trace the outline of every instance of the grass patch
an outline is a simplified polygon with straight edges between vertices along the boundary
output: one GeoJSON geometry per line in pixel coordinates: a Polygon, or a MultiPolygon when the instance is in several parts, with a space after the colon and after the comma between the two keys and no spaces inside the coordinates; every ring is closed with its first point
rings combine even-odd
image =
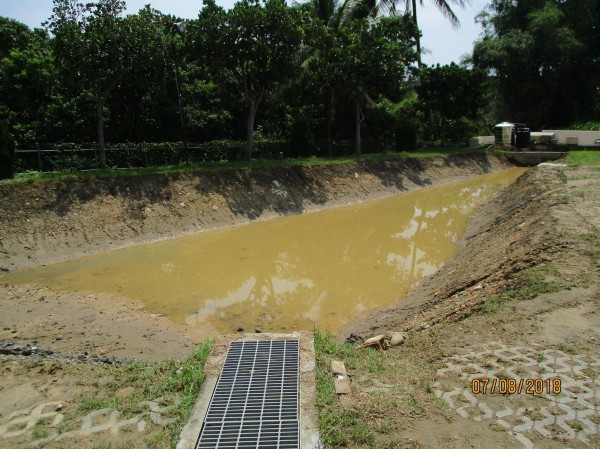
{"type": "Polygon", "coordinates": [[[598,267],[600,267],[600,233],[596,232],[587,232],[582,234],[581,233],[581,238],[589,245],[584,249],[584,253],[588,256],[591,257],[594,263],[598,267]]]}
{"type": "Polygon", "coordinates": [[[110,399],[101,398],[93,396],[95,397],[85,397],[81,398],[79,402],[76,410],[85,414],[93,411],[105,408],[113,408],[117,405],[115,401],[111,401],[110,399]]]}
{"type": "Polygon", "coordinates": [[[44,429],[33,429],[32,434],[34,440],[37,439],[42,439],[48,437],[48,431],[44,429]]]}
{"type": "Polygon", "coordinates": [[[505,303],[514,299],[530,299],[540,294],[558,291],[560,287],[557,283],[545,280],[548,275],[557,273],[556,269],[550,264],[532,267],[525,270],[521,273],[521,286],[517,288],[492,297],[483,303],[482,310],[485,313],[493,313],[498,311],[505,303]]]}
{"type": "Polygon", "coordinates": [[[104,170],[88,170],[80,172],[62,172],[44,173],[36,171],[28,171],[17,174],[14,179],[2,181],[0,185],[12,185],[26,183],[34,183],[55,180],[66,180],[92,178],[130,177],[149,175],[174,174],[223,171],[243,169],[255,169],[279,167],[328,165],[347,164],[366,161],[374,161],[408,159],[419,159],[457,155],[486,154],[502,154],[502,150],[484,150],[476,148],[458,148],[460,149],[431,150],[416,152],[393,152],[366,154],[359,157],[353,156],[348,156],[336,158],[319,158],[314,156],[306,158],[272,159],[258,159],[250,161],[199,163],[189,165],[171,165],[155,167],[124,169],[115,168],[104,170]]]}
{"type": "Polygon", "coordinates": [[[576,354],[577,352],[576,348],[566,343],[562,342],[561,344],[560,342],[559,349],[562,351],[568,354],[576,354]]]}
{"type": "Polygon", "coordinates": [[[118,410],[122,420],[143,414],[148,422],[149,406],[140,404],[145,401],[152,401],[162,398],[160,404],[162,408],[161,417],[165,419],[175,419],[173,423],[165,427],[157,427],[147,438],[151,439],[151,447],[174,448],[177,443],[179,434],[190,414],[204,379],[204,365],[208,357],[213,342],[209,340],[200,345],[188,358],[182,361],[170,360],[159,363],[142,362],[138,361],[113,366],[91,365],[63,366],[65,376],[72,375],[81,380],[88,391],[73,408],[64,412],[65,416],[57,431],[61,433],[79,428],[82,418],[92,411],[107,408],[118,410]]]}
{"type": "Polygon", "coordinates": [[[596,165],[600,164],[600,151],[569,151],[566,155],[565,159],[568,164],[572,166],[577,166],[596,165]]]}
{"type": "Polygon", "coordinates": [[[329,366],[332,359],[343,361],[349,372],[374,373],[380,373],[385,370],[383,363],[382,354],[375,350],[358,350],[345,343],[337,343],[329,333],[315,332],[315,346],[317,367],[316,400],[318,411],[318,419],[321,432],[321,436],[326,447],[344,447],[351,443],[358,444],[371,444],[374,440],[374,434],[368,425],[366,418],[355,407],[349,406],[341,407],[334,387],[333,378],[329,370],[329,366]]]}
{"type": "Polygon", "coordinates": [[[410,424],[413,419],[426,417],[431,409],[446,410],[446,404],[435,398],[430,385],[436,367],[426,361],[422,351],[428,351],[429,345],[436,346],[435,336],[431,332],[426,335],[413,335],[402,348],[384,351],[368,348],[355,348],[349,344],[336,342],[332,336],[326,333],[315,332],[316,374],[316,401],[320,431],[325,447],[382,448],[399,436],[410,424]],[[333,377],[330,371],[331,360],[343,361],[352,379],[352,393],[347,396],[338,396],[335,392],[333,377]]]}

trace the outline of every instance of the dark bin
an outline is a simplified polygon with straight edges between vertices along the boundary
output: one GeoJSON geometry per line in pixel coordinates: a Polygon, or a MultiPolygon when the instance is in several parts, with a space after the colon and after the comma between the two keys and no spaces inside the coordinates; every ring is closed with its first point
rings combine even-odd
{"type": "Polygon", "coordinates": [[[516,145],[515,143],[516,148],[521,149],[527,149],[530,147],[531,133],[529,128],[517,128],[515,133],[516,141],[516,145]]]}

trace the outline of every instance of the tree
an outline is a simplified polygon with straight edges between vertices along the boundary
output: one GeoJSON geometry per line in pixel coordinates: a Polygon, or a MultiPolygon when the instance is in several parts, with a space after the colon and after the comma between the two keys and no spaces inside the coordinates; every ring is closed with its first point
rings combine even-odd
{"type": "MultiPolygon", "coordinates": [[[[450,4],[453,3],[463,8],[468,4],[470,4],[470,0],[450,0],[450,2],[446,0],[433,0],[434,4],[450,22],[454,28],[458,28],[460,23],[450,4]]],[[[401,0],[406,6],[407,11],[410,9],[415,26],[418,30],[417,0],[410,0],[410,7],[409,4],[409,0],[401,0]]],[[[382,9],[386,9],[393,15],[395,15],[397,10],[396,5],[399,0],[381,0],[380,2],[382,9]]],[[[420,34],[416,36],[417,62],[420,68],[421,66],[421,55],[422,55],[420,39],[420,34]]],[[[419,0],[422,7],[424,6],[424,0],[419,0]]]]}
{"type": "Polygon", "coordinates": [[[99,145],[100,165],[102,169],[106,168],[106,158],[104,133],[105,109],[108,98],[119,82],[119,78],[126,56],[124,51],[125,41],[120,17],[125,8],[125,2],[117,0],[103,0],[85,5],[69,0],[54,0],[53,16],[49,19],[48,26],[55,36],[54,43],[54,50],[60,65],[61,73],[70,83],[70,88],[88,89],[92,91],[95,97],[98,141],[99,145]]]}
{"type": "Polygon", "coordinates": [[[51,111],[56,91],[57,79],[54,60],[51,50],[47,33],[40,29],[31,31],[24,25],[14,21],[0,18],[0,33],[4,54],[0,60],[0,117],[8,121],[13,134],[19,142],[33,143],[53,136],[51,111]],[[7,32],[7,24],[14,30],[19,32],[11,34],[7,32]]]}
{"type": "Polygon", "coordinates": [[[25,50],[31,41],[32,33],[28,26],[10,18],[0,16],[0,60],[8,56],[12,50],[25,50]]]}
{"type": "Polygon", "coordinates": [[[483,37],[475,45],[473,53],[473,64],[489,73],[495,82],[498,102],[496,118],[528,123],[533,128],[567,125],[573,121],[593,119],[600,110],[600,29],[600,2],[596,0],[575,0],[571,2],[544,0],[521,2],[506,0],[493,0],[489,9],[478,17],[484,29],[483,37]]]}
{"type": "Polygon", "coordinates": [[[256,113],[266,93],[283,86],[295,77],[299,69],[295,56],[303,40],[303,26],[304,18],[299,8],[288,7],[284,0],[243,0],[236,3],[232,9],[227,12],[212,0],[205,0],[198,22],[190,32],[193,36],[196,53],[216,72],[227,71],[234,77],[246,101],[247,111],[247,123],[246,158],[251,160],[256,113]]]}
{"type": "MultiPolygon", "coordinates": [[[[169,115],[171,105],[176,105],[175,90],[173,84],[173,61],[170,49],[172,40],[170,30],[175,20],[172,16],[166,16],[147,5],[135,14],[128,15],[121,19],[120,24],[124,38],[122,43],[123,47],[123,63],[116,77],[118,81],[112,94],[115,101],[110,102],[111,122],[118,126],[106,126],[111,136],[119,141],[130,140],[152,140],[158,131],[168,139],[167,131],[161,128],[177,129],[176,126],[167,126],[169,117],[179,118],[175,107],[169,115]]],[[[171,135],[178,138],[179,132],[171,135]]]]}
{"type": "Polygon", "coordinates": [[[357,156],[361,155],[361,125],[364,119],[363,110],[365,103],[374,104],[372,97],[385,96],[398,100],[401,96],[417,56],[414,50],[416,36],[418,32],[411,18],[407,16],[383,18],[374,23],[364,19],[351,22],[348,26],[342,28],[342,47],[337,64],[337,71],[344,74],[347,91],[353,100],[355,113],[355,152],[357,156]]]}
{"type": "Polygon", "coordinates": [[[420,84],[417,88],[417,92],[425,108],[432,113],[437,124],[439,131],[442,146],[446,144],[447,129],[450,122],[465,117],[469,119],[475,119],[482,102],[483,95],[482,84],[485,76],[482,72],[461,67],[454,63],[443,66],[438,65],[430,68],[425,66],[421,69],[420,84]]]}
{"type": "Polygon", "coordinates": [[[153,11],[146,7],[139,15],[131,15],[126,18],[121,17],[126,7],[124,0],[102,0],[84,6],[74,0],[54,0],[54,13],[47,25],[54,35],[54,50],[67,95],[76,95],[84,91],[90,91],[94,98],[96,113],[96,122],[101,169],[106,168],[105,134],[104,134],[106,110],[108,99],[118,86],[145,86],[156,70],[164,67],[165,37],[159,32],[157,24],[153,17],[153,11]]]}
{"type": "Polygon", "coordinates": [[[313,0],[311,5],[313,12],[318,20],[312,23],[310,34],[312,45],[312,51],[304,66],[312,71],[312,75],[318,79],[318,83],[326,94],[326,137],[329,157],[332,157],[332,127],[334,111],[333,111],[335,91],[342,83],[345,75],[337,70],[337,61],[341,49],[340,32],[341,28],[354,20],[367,18],[376,14],[374,0],[344,0],[341,4],[336,0],[313,0]]]}

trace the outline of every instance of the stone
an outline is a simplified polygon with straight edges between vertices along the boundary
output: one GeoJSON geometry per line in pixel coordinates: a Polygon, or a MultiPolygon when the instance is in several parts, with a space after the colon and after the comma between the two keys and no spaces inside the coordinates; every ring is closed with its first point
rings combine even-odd
{"type": "Polygon", "coordinates": [[[330,368],[333,375],[341,375],[346,376],[347,374],[345,366],[343,362],[335,360],[332,360],[331,363],[331,368],[330,368]]]}
{"type": "Polygon", "coordinates": [[[406,333],[402,332],[392,332],[390,336],[390,346],[393,347],[398,346],[404,343],[404,341],[406,338],[406,333]]]}
{"type": "Polygon", "coordinates": [[[346,338],[345,342],[351,344],[361,343],[365,340],[362,337],[355,334],[349,334],[351,335],[346,338]]]}
{"type": "Polygon", "coordinates": [[[351,388],[350,379],[346,376],[339,375],[334,378],[334,385],[336,393],[337,394],[350,394],[351,390],[351,388]]]}

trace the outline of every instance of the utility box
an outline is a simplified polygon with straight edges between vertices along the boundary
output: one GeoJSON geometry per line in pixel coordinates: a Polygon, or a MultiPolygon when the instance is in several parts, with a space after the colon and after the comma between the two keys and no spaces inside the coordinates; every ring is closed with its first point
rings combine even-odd
{"type": "Polygon", "coordinates": [[[525,127],[521,127],[516,129],[515,134],[515,140],[516,142],[515,146],[519,149],[528,149],[530,146],[531,136],[530,129],[525,127]]]}
{"type": "Polygon", "coordinates": [[[509,147],[514,145],[514,136],[515,124],[508,122],[503,122],[496,125],[494,129],[495,139],[495,144],[497,145],[509,147]]]}

